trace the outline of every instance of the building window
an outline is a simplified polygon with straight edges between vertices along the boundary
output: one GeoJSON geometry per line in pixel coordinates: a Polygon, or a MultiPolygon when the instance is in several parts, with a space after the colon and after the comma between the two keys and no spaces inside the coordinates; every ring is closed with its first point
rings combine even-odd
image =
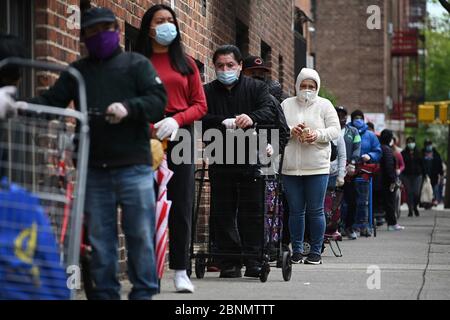
{"type": "MultiPolygon", "coordinates": [[[[26,51],[25,56],[30,59],[34,57],[33,45],[34,43],[34,1],[28,0],[4,0],[0,2],[0,32],[15,35],[22,41],[26,51]]],[[[23,70],[22,77],[19,86],[19,97],[28,97],[33,96],[34,80],[34,70],[28,68],[23,70]]]]}
{"type": "Polygon", "coordinates": [[[135,51],[139,32],[139,30],[131,25],[132,24],[125,23],[125,50],[128,51],[135,51]]]}
{"type": "Polygon", "coordinates": [[[283,89],[284,79],[284,65],[283,56],[279,55],[278,62],[278,76],[279,82],[283,89]]]}
{"type": "Polygon", "coordinates": [[[261,57],[264,61],[267,67],[271,68],[272,64],[272,59],[271,55],[272,51],[271,47],[265,42],[263,41],[261,41],[261,57]]]}
{"type": "Polygon", "coordinates": [[[207,0],[202,0],[201,3],[201,7],[202,15],[205,16],[207,15],[207,0]]]}
{"type": "Polygon", "coordinates": [[[237,19],[236,22],[236,45],[240,50],[244,58],[248,56],[249,52],[249,30],[248,26],[244,24],[244,23],[237,19]]]}

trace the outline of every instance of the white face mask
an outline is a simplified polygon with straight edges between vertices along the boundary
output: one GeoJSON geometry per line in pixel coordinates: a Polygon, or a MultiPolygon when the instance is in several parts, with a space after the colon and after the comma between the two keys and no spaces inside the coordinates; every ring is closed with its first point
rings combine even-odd
{"type": "Polygon", "coordinates": [[[390,147],[394,146],[394,142],[392,139],[391,142],[389,144],[390,147]]]}
{"type": "Polygon", "coordinates": [[[300,90],[298,98],[303,102],[305,102],[307,103],[313,100],[315,97],[316,92],[312,90],[300,90]]]}

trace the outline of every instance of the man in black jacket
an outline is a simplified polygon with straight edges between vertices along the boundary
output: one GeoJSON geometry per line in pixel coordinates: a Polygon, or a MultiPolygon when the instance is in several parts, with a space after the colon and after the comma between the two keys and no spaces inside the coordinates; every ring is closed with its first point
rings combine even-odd
{"type": "MultiPolygon", "coordinates": [[[[153,239],[155,231],[155,197],[153,187],[153,173],[151,167],[151,152],[149,146],[149,123],[155,123],[162,119],[166,102],[166,93],[161,81],[148,59],[136,53],[125,53],[120,49],[118,24],[111,10],[104,8],[91,8],[83,14],[81,24],[81,36],[89,52],[89,56],[75,62],[71,65],[81,73],[86,83],[88,108],[91,113],[109,115],[90,118],[90,145],[85,210],[88,225],[89,239],[93,249],[91,267],[93,290],[91,299],[120,299],[120,284],[116,276],[118,272],[117,241],[117,205],[122,207],[122,226],[125,234],[128,253],[128,274],[133,286],[129,299],[150,299],[158,290],[153,239]]],[[[65,71],[52,87],[40,96],[31,100],[35,103],[65,108],[73,100],[77,106],[76,82],[65,71]]]]}
{"type": "Polygon", "coordinates": [[[399,231],[405,228],[397,224],[397,219],[395,213],[395,191],[397,175],[396,174],[396,159],[393,153],[392,147],[393,145],[393,134],[391,130],[386,129],[381,132],[380,140],[382,151],[382,156],[380,162],[380,179],[381,177],[380,186],[382,204],[384,208],[386,220],[388,224],[388,231],[399,231]]]}
{"type": "MultiPolygon", "coordinates": [[[[224,147],[223,152],[223,159],[227,159],[230,152],[245,153],[246,159],[245,164],[227,163],[219,163],[211,164],[209,168],[211,187],[211,214],[216,246],[221,254],[239,254],[244,253],[247,257],[244,262],[246,266],[245,276],[252,277],[259,277],[261,270],[261,265],[257,258],[260,253],[264,228],[263,217],[264,188],[258,167],[250,164],[250,156],[256,152],[247,145],[245,150],[234,150],[224,147]]],[[[272,99],[265,83],[241,75],[242,65],[241,53],[237,47],[230,45],[226,45],[216,50],[213,59],[218,79],[204,86],[208,104],[208,113],[203,120],[204,129],[219,129],[225,141],[226,136],[234,129],[248,129],[255,125],[273,125],[275,117],[272,99]]],[[[235,257],[222,260],[220,277],[231,278],[241,277],[241,258],[235,257]]]]}

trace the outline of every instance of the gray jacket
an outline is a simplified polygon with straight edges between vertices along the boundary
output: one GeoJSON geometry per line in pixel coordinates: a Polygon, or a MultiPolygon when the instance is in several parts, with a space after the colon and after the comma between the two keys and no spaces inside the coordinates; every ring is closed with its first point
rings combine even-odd
{"type": "Polygon", "coordinates": [[[346,148],[347,160],[348,163],[354,161],[355,163],[359,161],[361,154],[361,137],[357,129],[348,125],[345,126],[344,139],[346,148]]]}

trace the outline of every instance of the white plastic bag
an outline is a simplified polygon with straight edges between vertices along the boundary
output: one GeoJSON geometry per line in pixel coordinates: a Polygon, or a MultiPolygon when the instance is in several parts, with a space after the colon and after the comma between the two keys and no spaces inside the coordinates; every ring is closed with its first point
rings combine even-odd
{"type": "Polygon", "coordinates": [[[422,203],[432,203],[433,199],[433,189],[431,184],[430,177],[427,175],[424,180],[424,182],[422,186],[420,201],[422,203]]]}

